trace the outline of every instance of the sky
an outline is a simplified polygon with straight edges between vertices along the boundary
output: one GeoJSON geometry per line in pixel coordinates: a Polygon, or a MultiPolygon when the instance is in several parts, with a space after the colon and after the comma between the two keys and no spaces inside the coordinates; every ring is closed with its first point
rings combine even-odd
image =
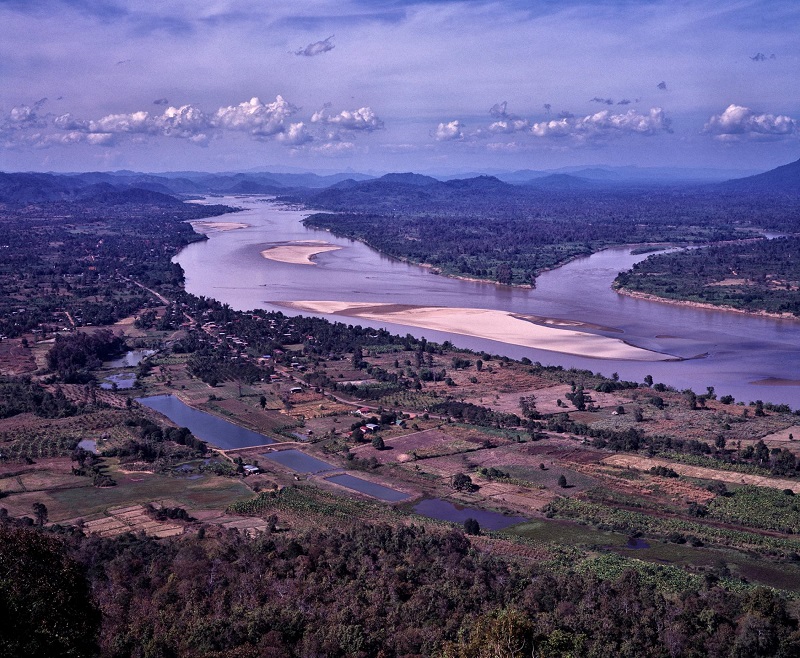
{"type": "Polygon", "coordinates": [[[800,158],[800,3],[795,0],[593,0],[168,0],[0,0],[0,171],[242,171],[261,168],[378,173],[391,171],[466,172],[554,168],[594,164],[765,170],[800,158]]]}

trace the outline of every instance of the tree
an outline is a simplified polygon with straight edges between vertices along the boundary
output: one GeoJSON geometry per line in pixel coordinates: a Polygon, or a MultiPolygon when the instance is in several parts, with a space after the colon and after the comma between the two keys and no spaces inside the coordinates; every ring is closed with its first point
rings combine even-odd
{"type": "Polygon", "coordinates": [[[558,483],[559,487],[563,488],[567,488],[568,484],[566,478],[564,474],[561,474],[558,479],[558,483]]]}
{"type": "Polygon", "coordinates": [[[61,542],[37,530],[20,528],[5,524],[0,526],[0,609],[3,613],[0,635],[0,656],[28,657],[41,656],[92,656],[97,654],[96,639],[100,625],[100,615],[93,602],[87,580],[78,564],[67,556],[65,548],[61,542]]]}
{"type": "Polygon", "coordinates": [[[259,399],[259,404],[262,409],[265,409],[267,401],[267,400],[266,396],[262,394],[259,399]]]}
{"type": "Polygon", "coordinates": [[[452,481],[452,485],[453,489],[460,491],[472,491],[474,486],[472,481],[470,477],[463,473],[458,473],[453,476],[452,481]]]}
{"type": "Polygon", "coordinates": [[[371,446],[377,450],[384,450],[386,446],[385,445],[384,440],[379,436],[377,435],[372,438],[371,446]]]}
{"type": "Polygon", "coordinates": [[[478,521],[471,517],[464,520],[464,530],[466,534],[473,535],[480,535],[480,526],[478,521]]]}
{"type": "Polygon", "coordinates": [[[48,511],[46,506],[42,503],[37,501],[33,503],[32,507],[36,520],[37,525],[41,527],[47,522],[48,516],[48,511]]]}

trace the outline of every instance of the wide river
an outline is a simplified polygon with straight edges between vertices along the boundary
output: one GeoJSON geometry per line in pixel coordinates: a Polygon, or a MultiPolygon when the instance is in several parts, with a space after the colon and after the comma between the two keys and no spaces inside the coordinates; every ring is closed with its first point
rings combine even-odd
{"type": "Polygon", "coordinates": [[[800,407],[800,321],[774,319],[639,300],[615,294],[610,285],[617,274],[647,256],[631,254],[628,248],[613,248],[573,262],[538,277],[535,291],[452,279],[389,258],[360,243],[303,227],[301,221],[309,212],[288,209],[256,197],[207,200],[244,208],[243,212],[212,219],[222,222],[241,222],[248,227],[225,231],[211,231],[206,241],[189,245],[175,259],[186,272],[186,290],[194,294],[214,298],[238,310],[261,308],[297,315],[279,302],[307,300],[402,304],[493,309],[603,325],[614,331],[593,331],[643,348],[680,357],[686,360],[642,362],[591,358],[533,349],[472,337],[342,316],[319,316],[364,326],[384,327],[402,335],[408,333],[441,342],[448,339],[458,346],[554,365],[584,368],[609,375],[615,371],[624,379],[640,381],[648,374],[670,385],[705,393],[706,386],[714,386],[718,395],[729,394],[742,401],[761,400],[800,407]],[[316,256],[314,266],[265,259],[260,252],[281,243],[319,241],[342,247],[316,256]]]}

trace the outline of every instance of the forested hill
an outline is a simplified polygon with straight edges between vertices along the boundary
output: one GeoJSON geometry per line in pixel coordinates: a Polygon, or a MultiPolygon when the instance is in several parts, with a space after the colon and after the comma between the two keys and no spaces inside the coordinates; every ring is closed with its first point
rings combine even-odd
{"type": "Polygon", "coordinates": [[[52,533],[16,526],[0,520],[0,599],[4,612],[4,630],[0,632],[0,656],[175,656],[224,658],[373,657],[594,656],[646,657],[697,656],[744,658],[797,656],[800,649],[797,615],[778,594],[761,587],[739,592],[722,589],[712,576],[677,595],[658,588],[647,575],[616,569],[611,561],[603,576],[554,568],[548,562],[520,564],[478,550],[458,531],[340,521],[335,529],[319,529],[299,535],[269,532],[254,538],[212,527],[200,533],[161,541],[131,533],[115,539],[52,533]]]}
{"type": "Polygon", "coordinates": [[[760,228],[792,233],[800,230],[800,205],[793,197],[725,189],[718,186],[635,187],[582,185],[579,178],[567,181],[559,179],[543,185],[511,185],[492,177],[483,177],[422,184],[405,176],[350,183],[287,198],[305,203],[308,207],[335,213],[312,215],[306,223],[343,236],[358,239],[389,255],[413,262],[430,264],[445,273],[515,284],[529,284],[539,272],[611,245],[654,242],[682,242],[696,244],[747,237],[749,229],[760,228]]]}
{"type": "Polygon", "coordinates": [[[791,195],[800,198],[800,159],[794,162],[757,175],[725,182],[719,185],[722,190],[748,193],[760,193],[784,195],[791,195]]]}

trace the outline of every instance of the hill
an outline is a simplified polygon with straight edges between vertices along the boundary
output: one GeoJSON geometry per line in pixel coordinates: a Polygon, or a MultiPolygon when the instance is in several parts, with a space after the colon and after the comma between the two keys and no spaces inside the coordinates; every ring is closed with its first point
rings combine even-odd
{"type": "Polygon", "coordinates": [[[719,187],[728,191],[747,192],[759,192],[775,194],[787,194],[796,195],[800,194],[800,160],[796,161],[756,175],[724,182],[719,187]]]}

